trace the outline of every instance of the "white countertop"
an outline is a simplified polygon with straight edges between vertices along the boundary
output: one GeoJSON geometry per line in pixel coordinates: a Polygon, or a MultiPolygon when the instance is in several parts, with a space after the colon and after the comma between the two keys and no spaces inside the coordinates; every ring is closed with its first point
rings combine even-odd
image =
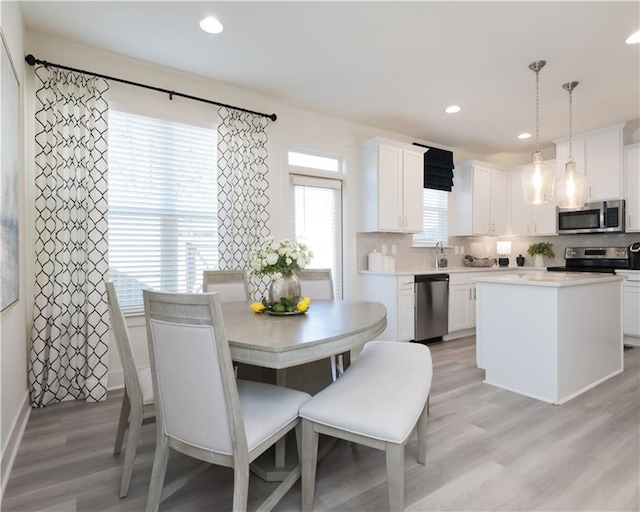
{"type": "Polygon", "coordinates": [[[449,267],[440,269],[432,268],[425,268],[417,270],[397,271],[389,272],[362,270],[358,272],[359,274],[372,275],[387,275],[400,276],[419,275],[442,274],[478,272],[499,271],[501,272],[506,271],[514,272],[525,271],[546,271],[545,267],[535,267],[531,266],[517,267],[501,267],[497,266],[487,267],[472,267],[464,266],[462,267],[449,267]]]}
{"type": "Polygon", "coordinates": [[[488,283],[537,286],[560,287],[587,285],[604,282],[623,281],[627,278],[623,275],[573,272],[566,273],[564,272],[542,272],[524,273],[516,275],[494,276],[479,277],[474,280],[478,283],[488,283]]]}

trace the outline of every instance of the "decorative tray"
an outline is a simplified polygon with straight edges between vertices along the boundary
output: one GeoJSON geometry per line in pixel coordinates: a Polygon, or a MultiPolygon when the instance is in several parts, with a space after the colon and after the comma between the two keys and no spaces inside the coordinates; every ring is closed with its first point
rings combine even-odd
{"type": "Polygon", "coordinates": [[[483,258],[478,258],[473,256],[467,255],[464,259],[464,265],[471,267],[490,267],[496,265],[496,259],[491,257],[483,258]]]}
{"type": "Polygon", "coordinates": [[[297,310],[296,311],[288,312],[276,312],[269,309],[266,309],[262,312],[268,315],[277,316],[283,316],[300,315],[305,313],[305,312],[297,310]]]}

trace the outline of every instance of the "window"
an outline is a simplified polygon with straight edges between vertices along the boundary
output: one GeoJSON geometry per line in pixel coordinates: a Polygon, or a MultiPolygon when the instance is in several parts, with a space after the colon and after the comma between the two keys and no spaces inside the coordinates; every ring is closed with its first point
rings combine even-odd
{"type": "Polygon", "coordinates": [[[330,268],[332,273],[335,297],[339,299],[342,295],[341,234],[341,182],[337,180],[329,180],[299,176],[293,176],[294,191],[295,235],[296,239],[307,244],[313,253],[313,258],[308,268],[330,268]]]}
{"type": "MultiPolygon", "coordinates": [[[[308,268],[331,268],[335,298],[342,298],[342,221],[341,214],[342,200],[341,187],[342,183],[340,179],[311,176],[301,169],[295,170],[304,174],[290,174],[293,187],[294,217],[294,235],[296,239],[307,244],[314,255],[308,268]]],[[[311,175],[316,171],[330,171],[338,173],[340,169],[340,159],[296,152],[288,152],[288,162],[292,166],[309,168],[311,175]]]]}
{"type": "Polygon", "coordinates": [[[171,292],[194,292],[200,289],[203,269],[217,269],[217,167],[216,130],[145,117],[111,110],[109,116],[109,247],[110,275],[123,308],[141,307],[143,303],[141,290],[147,288],[171,292]]]}
{"type": "Polygon", "coordinates": [[[448,192],[440,190],[430,189],[423,189],[423,233],[413,235],[413,241],[415,245],[424,245],[429,246],[434,245],[438,241],[446,242],[448,239],[448,192]]]}
{"type": "Polygon", "coordinates": [[[336,158],[292,151],[288,151],[288,165],[312,169],[333,172],[338,172],[340,161],[336,158]]]}

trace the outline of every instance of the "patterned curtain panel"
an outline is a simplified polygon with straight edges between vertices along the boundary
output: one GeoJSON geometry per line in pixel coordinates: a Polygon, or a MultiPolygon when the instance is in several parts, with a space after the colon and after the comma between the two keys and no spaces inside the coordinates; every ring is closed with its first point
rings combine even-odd
{"type": "Polygon", "coordinates": [[[36,181],[36,247],[34,319],[28,373],[32,407],[42,407],[54,402],[82,398],[92,402],[104,400],[106,396],[108,369],[108,314],[104,282],[108,274],[107,127],[107,103],[104,96],[109,86],[106,81],[71,72],[38,66],[35,71],[36,81],[36,181]]]}
{"type": "MultiPolygon", "coordinates": [[[[267,118],[244,112],[221,107],[218,111],[219,118],[218,133],[218,176],[219,266],[220,270],[237,269],[250,270],[250,250],[271,233],[268,227],[269,215],[267,211],[269,200],[267,195],[268,183],[267,177],[268,169],[266,161],[268,154],[266,147],[267,137],[266,132],[267,118]]],[[[250,276],[249,293],[256,301],[266,295],[270,281],[267,277],[250,276]]]]}

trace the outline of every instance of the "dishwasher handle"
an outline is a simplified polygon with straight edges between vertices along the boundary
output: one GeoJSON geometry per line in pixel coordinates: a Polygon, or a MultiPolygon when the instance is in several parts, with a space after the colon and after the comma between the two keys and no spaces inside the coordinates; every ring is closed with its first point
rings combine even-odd
{"type": "Polygon", "coordinates": [[[442,281],[449,281],[450,276],[447,274],[428,274],[424,275],[415,275],[415,283],[427,282],[442,281]]]}

